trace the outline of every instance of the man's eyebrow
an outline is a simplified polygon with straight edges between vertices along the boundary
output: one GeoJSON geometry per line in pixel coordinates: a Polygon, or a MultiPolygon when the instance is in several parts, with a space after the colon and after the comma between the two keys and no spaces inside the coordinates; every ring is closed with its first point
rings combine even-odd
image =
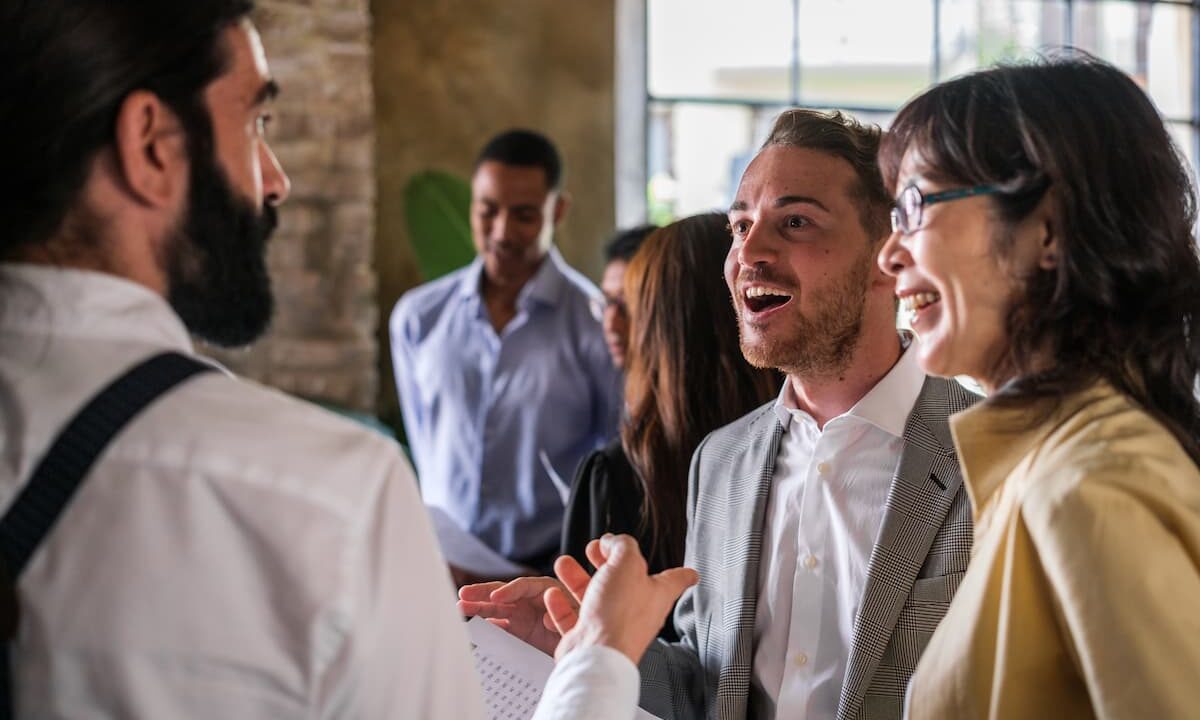
{"type": "Polygon", "coordinates": [[[826,206],[816,198],[810,196],[792,195],[778,197],[774,204],[775,208],[781,208],[788,205],[801,203],[813,205],[826,212],[830,212],[826,206]]]}
{"type": "MultiPolygon", "coordinates": [[[[826,212],[830,212],[826,206],[817,199],[810,196],[792,195],[779,197],[774,203],[774,207],[779,208],[784,207],[788,205],[802,203],[813,205],[826,212]]],[[[736,201],[730,206],[729,213],[748,210],[749,206],[748,203],[744,201],[736,201]]]]}
{"type": "Polygon", "coordinates": [[[257,106],[265,103],[270,100],[273,100],[280,93],[280,88],[276,81],[272,79],[267,81],[259,88],[252,101],[252,106],[257,106]]]}

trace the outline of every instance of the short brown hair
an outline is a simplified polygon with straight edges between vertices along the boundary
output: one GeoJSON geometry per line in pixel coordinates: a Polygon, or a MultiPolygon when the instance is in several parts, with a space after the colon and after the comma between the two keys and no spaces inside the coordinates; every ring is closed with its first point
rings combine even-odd
{"type": "Polygon", "coordinates": [[[776,120],[762,148],[778,145],[821,151],[844,160],[852,167],[858,180],[857,187],[851,189],[851,196],[860,202],[860,222],[874,242],[889,232],[892,201],[885,188],[877,159],[882,133],[877,125],[862,123],[840,111],[824,112],[806,109],[790,109],[782,113],[776,120]]]}

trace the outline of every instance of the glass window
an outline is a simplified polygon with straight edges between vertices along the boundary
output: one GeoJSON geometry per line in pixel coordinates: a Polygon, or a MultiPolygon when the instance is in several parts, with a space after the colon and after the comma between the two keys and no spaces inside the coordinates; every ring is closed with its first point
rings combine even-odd
{"type": "Polygon", "coordinates": [[[740,0],[736,4],[724,0],[647,0],[648,90],[652,97],[746,98],[787,103],[791,98],[793,3],[789,0],[740,0]]]}
{"type": "Polygon", "coordinates": [[[1194,26],[1195,3],[1122,0],[808,0],[645,0],[647,29],[647,195],[651,219],[660,222],[709,209],[726,209],[744,168],[783,106],[846,109],[861,120],[887,126],[900,105],[932,83],[1005,60],[1020,60],[1064,46],[1078,47],[1120,67],[1144,87],[1169,122],[1170,132],[1195,172],[1200,153],[1194,91],[1200,59],[1194,26]]]}
{"type": "Polygon", "coordinates": [[[797,32],[799,52],[799,99],[804,105],[895,108],[928,85],[932,76],[933,6],[928,2],[878,2],[874,0],[800,0],[797,16],[797,32]]]}

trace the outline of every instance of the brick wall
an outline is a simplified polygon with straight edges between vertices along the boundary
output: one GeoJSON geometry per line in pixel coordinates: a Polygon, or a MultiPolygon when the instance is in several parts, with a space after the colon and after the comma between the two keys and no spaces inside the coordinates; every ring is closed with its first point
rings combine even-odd
{"type": "Polygon", "coordinates": [[[280,227],[272,239],[268,258],[278,304],[270,333],[248,350],[228,351],[205,348],[237,372],[292,393],[366,411],[374,411],[378,389],[376,277],[372,264],[375,219],[374,106],[371,78],[371,23],[367,0],[259,0],[255,20],[262,34],[272,74],[283,88],[270,132],[272,146],[293,183],[291,197],[280,213],[280,227]]]}

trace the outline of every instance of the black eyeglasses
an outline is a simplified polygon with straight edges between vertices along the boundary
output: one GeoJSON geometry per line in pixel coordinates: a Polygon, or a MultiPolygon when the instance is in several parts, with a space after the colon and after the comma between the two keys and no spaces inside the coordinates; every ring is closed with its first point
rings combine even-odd
{"type": "Polygon", "coordinates": [[[923,195],[915,184],[910,184],[899,194],[891,211],[891,225],[893,231],[908,235],[921,227],[923,207],[938,203],[998,192],[999,188],[989,185],[980,185],[923,195]]]}

